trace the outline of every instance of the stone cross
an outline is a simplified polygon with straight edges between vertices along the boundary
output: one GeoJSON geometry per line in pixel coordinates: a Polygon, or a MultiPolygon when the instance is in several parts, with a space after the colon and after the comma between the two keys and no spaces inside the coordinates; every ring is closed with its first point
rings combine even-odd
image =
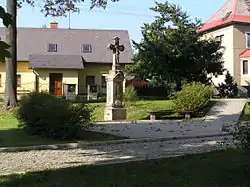
{"type": "Polygon", "coordinates": [[[120,39],[119,37],[115,37],[114,40],[114,44],[110,44],[109,49],[113,51],[113,61],[112,70],[117,71],[115,70],[119,69],[119,60],[120,52],[123,52],[125,48],[124,45],[120,45],[120,39]]]}

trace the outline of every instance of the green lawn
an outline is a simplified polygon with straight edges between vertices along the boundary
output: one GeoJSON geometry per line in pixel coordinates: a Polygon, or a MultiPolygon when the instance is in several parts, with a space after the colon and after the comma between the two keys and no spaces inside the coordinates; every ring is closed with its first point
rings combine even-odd
{"type": "Polygon", "coordinates": [[[149,161],[133,162],[121,164],[94,166],[86,166],[46,171],[29,173],[22,175],[14,175],[2,177],[0,179],[0,186],[9,187],[25,187],[29,186],[36,187],[250,187],[250,157],[238,151],[232,150],[223,151],[175,158],[153,160],[149,161]]]}
{"type": "MultiPolygon", "coordinates": [[[[148,117],[150,111],[169,110],[173,109],[172,108],[172,101],[170,100],[160,100],[158,101],[138,101],[133,105],[135,106],[130,106],[127,111],[127,120],[140,120],[148,117]]],[[[104,117],[104,113],[105,103],[91,103],[90,105],[95,107],[95,109],[93,115],[93,120],[96,121],[102,121],[104,117]]]]}
{"type": "MultiPolygon", "coordinates": [[[[47,144],[62,143],[66,143],[66,141],[58,141],[47,139],[42,138],[38,136],[30,136],[25,133],[22,129],[18,128],[18,121],[11,115],[0,115],[0,147],[11,146],[21,146],[38,145],[47,144]]],[[[84,132],[83,137],[84,135],[84,140],[82,141],[97,141],[108,140],[121,139],[121,137],[119,137],[102,133],[92,132],[84,132]]]]}
{"type": "MultiPolygon", "coordinates": [[[[149,112],[152,111],[156,111],[167,110],[171,111],[172,109],[172,100],[158,100],[156,101],[138,101],[132,106],[128,107],[127,112],[127,120],[138,120],[149,119],[149,112]]],[[[93,120],[96,121],[103,121],[104,117],[104,113],[105,103],[90,103],[91,106],[95,107],[95,109],[93,115],[93,120]]],[[[204,108],[201,112],[201,116],[198,117],[203,117],[215,103],[217,101],[215,100],[211,100],[208,105],[208,106],[204,108]]]]}

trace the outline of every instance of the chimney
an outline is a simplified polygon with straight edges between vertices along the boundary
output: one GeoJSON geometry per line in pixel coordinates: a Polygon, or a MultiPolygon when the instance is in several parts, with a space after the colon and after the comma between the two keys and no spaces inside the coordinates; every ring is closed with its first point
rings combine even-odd
{"type": "Polygon", "coordinates": [[[51,22],[50,24],[50,28],[53,29],[57,29],[58,27],[58,23],[54,22],[51,22]]]}

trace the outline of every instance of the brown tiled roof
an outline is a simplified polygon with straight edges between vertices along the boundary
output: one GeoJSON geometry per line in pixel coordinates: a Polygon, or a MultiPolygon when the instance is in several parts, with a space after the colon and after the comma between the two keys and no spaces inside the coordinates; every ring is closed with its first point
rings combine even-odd
{"type": "Polygon", "coordinates": [[[59,69],[83,69],[84,67],[84,63],[82,57],[79,55],[31,55],[30,58],[29,63],[30,61],[30,67],[33,68],[42,68],[59,69]]]}
{"type": "Polygon", "coordinates": [[[208,31],[212,29],[215,29],[222,26],[236,22],[241,23],[250,23],[250,0],[227,0],[225,4],[207,21],[199,31],[203,32],[208,31]]]}
{"type": "MultiPolygon", "coordinates": [[[[124,30],[112,30],[78,29],[65,29],[57,28],[59,29],[41,28],[17,28],[17,44],[18,42],[17,51],[17,61],[28,61],[31,54],[32,55],[75,55],[82,56],[85,62],[94,63],[112,63],[112,52],[106,47],[113,42],[113,37],[120,37],[121,44],[125,45],[125,51],[121,53],[120,59],[120,63],[131,63],[132,53],[132,49],[128,31],[124,30]],[[91,44],[92,49],[92,53],[85,53],[81,52],[81,44],[91,44]],[[48,43],[57,44],[57,52],[47,52],[48,43]]],[[[0,27],[0,37],[5,41],[5,29],[2,27],[0,27]]]]}

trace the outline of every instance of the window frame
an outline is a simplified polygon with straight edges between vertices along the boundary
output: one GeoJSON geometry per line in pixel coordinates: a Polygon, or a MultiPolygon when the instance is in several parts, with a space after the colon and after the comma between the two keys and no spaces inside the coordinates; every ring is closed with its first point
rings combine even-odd
{"type": "Polygon", "coordinates": [[[92,53],[92,48],[91,44],[81,44],[81,52],[84,53],[92,53]],[[88,50],[83,50],[84,46],[88,46],[88,50]]]}
{"type": "Polygon", "coordinates": [[[47,48],[47,52],[57,52],[58,50],[58,45],[57,44],[49,43],[48,42],[47,48]],[[55,46],[55,50],[50,50],[50,45],[54,45],[55,46]]]}
{"type": "Polygon", "coordinates": [[[85,78],[85,83],[87,87],[89,84],[87,84],[87,77],[93,77],[94,78],[93,81],[94,79],[94,84],[89,85],[91,86],[96,85],[96,79],[95,81],[96,76],[94,75],[86,75],[85,78]]]}
{"type": "Polygon", "coordinates": [[[21,78],[21,74],[17,74],[17,75],[16,79],[17,83],[16,82],[17,87],[21,87],[22,83],[21,78]],[[20,81],[20,85],[18,82],[20,81]],[[18,77],[19,77],[19,78],[18,79],[18,77]],[[19,80],[19,81],[18,81],[18,80],[19,80]]]}
{"type": "Polygon", "coordinates": [[[249,49],[250,47],[250,41],[249,42],[249,47],[248,44],[248,35],[250,40],[250,37],[250,32],[246,32],[245,34],[246,44],[246,49],[249,49]]]}
{"type": "Polygon", "coordinates": [[[102,75],[101,78],[101,86],[102,88],[106,88],[107,86],[106,76],[102,75]],[[104,80],[105,84],[103,84],[103,83],[103,77],[105,81],[104,80]]]}
{"type": "Polygon", "coordinates": [[[2,74],[0,74],[0,87],[2,87],[2,74]]]}
{"type": "Polygon", "coordinates": [[[224,34],[220,34],[222,35],[219,35],[215,37],[215,41],[220,41],[222,45],[224,41],[224,34]]]}

